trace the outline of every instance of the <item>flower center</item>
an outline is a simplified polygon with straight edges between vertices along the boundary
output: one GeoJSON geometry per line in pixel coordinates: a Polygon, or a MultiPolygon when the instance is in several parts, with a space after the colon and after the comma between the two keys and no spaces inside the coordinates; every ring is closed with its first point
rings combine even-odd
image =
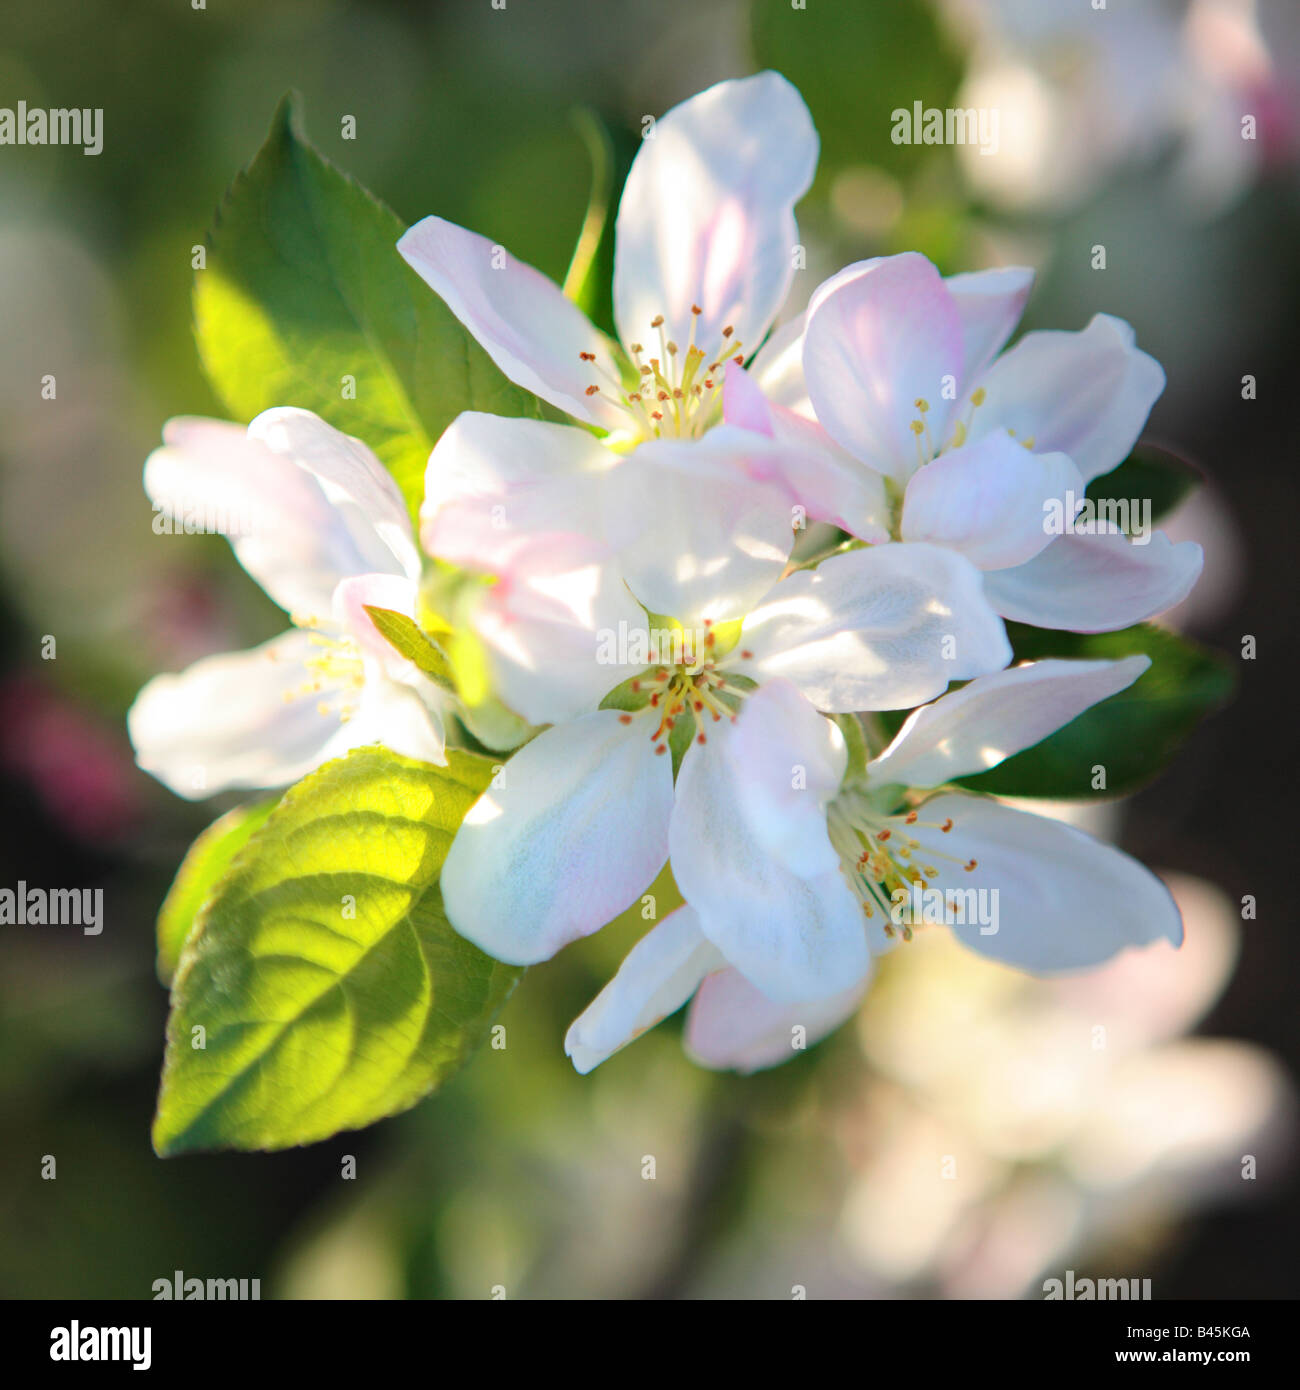
{"type": "Polygon", "coordinates": [[[703,310],[692,304],[690,338],[684,354],[666,332],[664,315],[656,315],[649,326],[658,335],[658,355],[646,356],[647,350],[639,341],[627,346],[638,381],[630,390],[599,364],[595,352],[581,352],[578,356],[603,378],[605,384],[595,383],[585,388],[588,396],[600,395],[612,401],[628,416],[635,434],[642,439],[669,437],[696,438],[707,429],[715,413],[723,383],[723,368],[730,359],[743,364],[742,343],[734,337],[733,326],[724,327],[718,352],[711,354],[695,342],[696,324],[703,310]]]}
{"type": "MultiPolygon", "coordinates": [[[[910,428],[916,440],[918,469],[952,449],[960,447],[967,441],[975,411],[983,405],[986,399],[986,390],[982,386],[971,394],[966,411],[955,421],[951,436],[936,449],[926,418],[930,409],[930,403],[921,397],[913,402],[919,416],[910,422],[910,428]]],[[[1031,452],[1035,443],[1034,435],[1018,442],[1031,452]]],[[[1016,430],[1008,428],[1008,434],[1015,438],[1016,430]]]]}
{"type": "Polygon", "coordinates": [[[869,919],[879,910],[883,914],[885,935],[893,936],[898,929],[904,940],[912,940],[913,927],[904,923],[895,928],[894,908],[911,894],[913,886],[923,889],[943,875],[974,871],[977,860],[964,860],[940,847],[955,825],[951,817],[940,821],[923,821],[916,809],[888,816],[874,808],[862,785],[843,788],[828,808],[828,830],[832,844],[841,858],[841,869],[869,919]]]}
{"type": "MultiPolygon", "coordinates": [[[[691,720],[694,743],[707,743],[706,727],[725,718],[734,723],[741,703],[753,687],[751,682],[742,684],[721,669],[721,661],[712,655],[716,642],[712,622],[705,620],[704,655],[694,662],[654,667],[630,683],[632,694],[648,697],[642,709],[620,715],[622,724],[631,724],[635,718],[650,716],[654,726],[650,736],[657,754],[666,754],[672,735],[681,722],[691,720]]],[[[740,652],[741,659],[749,659],[751,652],[740,652]]]]}
{"type": "MultiPolygon", "coordinates": [[[[313,629],[309,635],[314,652],[302,662],[308,678],[301,686],[284,690],[283,699],[287,702],[312,695],[324,695],[317,703],[317,712],[323,716],[336,716],[341,723],[347,723],[355,713],[357,706],[357,694],[365,683],[364,664],[358,644],[349,637],[329,635],[313,629]]],[[[310,618],[301,622],[300,626],[315,629],[318,619],[310,618]]]]}

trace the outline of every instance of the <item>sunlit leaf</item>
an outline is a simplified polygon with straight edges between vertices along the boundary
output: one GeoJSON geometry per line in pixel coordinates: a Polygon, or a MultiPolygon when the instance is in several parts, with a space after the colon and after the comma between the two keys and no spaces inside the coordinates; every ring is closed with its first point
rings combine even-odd
{"type": "Polygon", "coordinates": [[[403,262],[394,245],[406,227],[394,213],[304,141],[289,97],[278,108],[266,143],[226,194],[210,237],[205,268],[195,273],[194,312],[199,349],[208,376],[236,419],[243,421],[274,405],[306,407],[369,445],[392,472],[415,514],[423,494],[423,477],[431,447],[454,417],[468,408],[509,416],[541,414],[537,399],[509,382],[426,284],[403,262]]]}
{"type": "Polygon", "coordinates": [[[490,779],[491,763],[475,755],[452,749],[448,768],[429,766],[372,746],[327,765],[287,792],[204,907],[182,953],[175,980],[153,1144],[162,1156],[207,1148],[277,1149],[319,1140],[407,1109],[453,1074],[484,1035],[521,971],[490,959],[455,932],[445,918],[437,879],[461,819],[490,779]]]}

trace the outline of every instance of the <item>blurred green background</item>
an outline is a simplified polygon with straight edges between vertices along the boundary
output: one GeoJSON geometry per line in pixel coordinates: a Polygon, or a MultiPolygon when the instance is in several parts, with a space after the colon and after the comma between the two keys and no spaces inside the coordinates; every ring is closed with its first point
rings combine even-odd
{"type": "MultiPolygon", "coordinates": [[[[52,0],[6,10],[0,25],[0,105],[103,107],[105,151],[0,147],[0,768],[6,817],[0,883],[102,885],[108,925],[100,938],[0,927],[0,1294],[145,1298],[159,1277],[259,1277],[266,1297],[508,1297],[771,1296],[1030,1295],[1061,1269],[1154,1277],[1157,1296],[1277,1296],[1298,1291],[1288,1252],[1300,1234],[1286,1171],[1291,1100],[1283,1068],[1297,1056],[1288,774],[1297,741],[1284,675],[1295,632],[1294,329],[1300,294],[1295,42],[1285,21],[1225,70],[1226,41],[1196,13],[1240,10],[1223,4],[1138,6],[1151,24],[1116,33],[1077,32],[1074,4],[843,3],[521,0],[415,4],[284,0],[52,0]],[[857,1026],[779,1070],[748,1079],[704,1073],[682,1057],[675,1020],[582,1079],[562,1055],[563,1031],[609,976],[641,925],[624,923],[528,974],[503,1013],[508,1048],[482,1051],[442,1094],[399,1119],[292,1154],[155,1159],[148,1141],[167,1001],[153,974],[152,918],[188,842],[225,806],[182,804],[134,769],[121,718],[148,675],[272,635],[282,624],[218,537],[155,536],[139,470],[169,415],[221,413],[200,372],[190,326],[191,260],[228,182],[259,146],[279,97],[296,88],[313,142],[411,222],[432,211],[476,229],[561,281],[588,208],[592,117],[606,134],[619,179],[636,151],[642,116],[758,66],[777,66],[806,94],[822,138],[823,163],[798,218],[809,256],[793,304],[848,260],[920,249],[948,271],[1028,261],[1041,269],[1026,326],[1080,328],[1095,310],[1127,317],[1170,375],[1149,434],[1199,463],[1210,483],[1173,525],[1207,545],[1206,579],[1173,622],[1235,656],[1247,632],[1260,643],[1237,706],[1199,731],[1176,768],[1102,826],[1150,864],[1220,886],[1184,886],[1204,948],[1165,1034],[1141,1034],[1119,1077],[1101,1076],[1061,1021],[1121,1005],[1045,992],[938,956],[932,973],[890,963],[857,1026]],[[954,105],[972,85],[1002,92],[1004,155],[973,152],[889,141],[894,107],[954,105]],[[953,1109],[962,1072],[934,1038],[966,1029],[1007,1055],[1056,1060],[1029,1080],[1011,1065],[976,1115],[953,1109]],[[1188,1027],[1238,1042],[1176,1084],[1150,1057],[1188,1027]],[[1141,1155],[1097,1161],[1098,1134],[1123,1123],[1150,1138],[1141,1155]],[[1042,174],[1082,151],[1090,157],[1060,194],[1042,174]],[[1039,1119],[1026,1138],[999,1109],[1010,1095],[1039,1119]],[[958,1153],[963,1182],[936,1188],[938,1157],[958,1153]],[[1240,111],[1265,116],[1258,148],[1238,138],[1240,111]],[[1260,908],[1244,925],[1232,905],[1248,893],[1260,908]],[[1259,1179],[1240,1180],[1244,1153],[1259,1156],[1259,1179]],[[1029,110],[1040,163],[1024,153],[1029,110]]],[[[609,237],[595,310],[608,319],[609,237]]]]}

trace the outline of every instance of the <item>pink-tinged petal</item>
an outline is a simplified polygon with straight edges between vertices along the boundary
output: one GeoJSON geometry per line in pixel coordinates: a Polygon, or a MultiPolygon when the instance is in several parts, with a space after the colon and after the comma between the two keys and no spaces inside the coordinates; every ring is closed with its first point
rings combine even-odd
{"type": "Polygon", "coordinates": [[[662,439],[642,444],[610,475],[605,494],[605,530],[630,591],[651,612],[676,619],[686,626],[741,618],[774,583],[785,566],[794,538],[791,502],[781,487],[757,479],[770,469],[774,445],[763,436],[723,424],[696,440],[662,439]]]}
{"type": "Polygon", "coordinates": [[[778,73],[767,71],[748,78],[719,83],[667,112],[647,133],[626,181],[617,218],[613,291],[616,322],[624,344],[641,341],[654,356],[659,340],[651,321],[663,314],[665,334],[684,348],[691,335],[692,306],[701,308],[694,339],[710,355],[722,350],[724,328],[731,327],[746,347],[756,349],[786,296],[793,277],[793,249],[799,240],[792,208],[812,182],[819,146],[809,113],[797,91],[778,73]]]}
{"type": "Polygon", "coordinates": [[[1005,344],[1019,322],[1034,281],[1034,270],[1022,267],[1006,267],[948,276],[944,282],[956,304],[961,321],[963,342],[963,368],[960,384],[969,384],[993,359],[1005,344]]]}
{"type": "Polygon", "coordinates": [[[1012,656],[1003,625],[984,599],[982,574],[957,553],[924,544],[890,543],[832,556],[814,570],[799,571],[782,580],[745,622],[741,641],[747,669],[765,679],[787,677],[820,709],[831,712],[910,708],[942,693],[950,681],[968,679],[1005,666],[1012,656]]]}
{"type": "Polygon", "coordinates": [[[770,438],[774,436],[773,411],[753,374],[733,360],[725,365],[723,404],[724,421],[729,425],[762,434],[770,438]]]}
{"type": "Polygon", "coordinates": [[[699,929],[697,916],[689,906],[680,907],[655,926],[629,951],[613,979],[571,1026],[565,1038],[565,1050],[579,1073],[585,1074],[681,1007],[694,993],[706,975],[723,967],[726,962],[699,929]]]}
{"type": "Polygon", "coordinates": [[[1025,563],[1051,543],[1048,502],[1058,502],[1063,514],[1073,515],[1084,495],[1084,483],[1072,460],[1063,453],[1038,454],[1030,452],[1002,431],[946,453],[917,472],[907,486],[899,528],[903,541],[925,541],[954,549],[983,571],[996,570],[1025,563]]]}
{"type": "Polygon", "coordinates": [[[817,422],[766,399],[750,372],[734,363],[727,364],[724,388],[724,418],[726,423],[770,437],[777,448],[755,457],[756,477],[777,482],[803,511],[802,521],[825,521],[845,529],[858,538],[873,542],[888,540],[889,505],[883,477],[838,447],[817,422]]]}
{"type": "Polygon", "coordinates": [[[697,991],[688,1018],[685,1044],[689,1057],[707,1067],[749,1073],[785,1062],[839,1027],[856,1012],[865,991],[865,981],[837,993],[800,1003],[777,1003],[760,992],[738,970],[730,969],[709,975],[697,991]]]}
{"type": "Polygon", "coordinates": [[[314,479],[331,507],[340,515],[358,551],[375,571],[416,580],[421,572],[421,562],[407,506],[390,473],[364,443],[339,432],[309,412],[275,410],[254,418],[249,427],[250,440],[259,438],[281,457],[289,458],[314,479]]]}
{"type": "Polygon", "coordinates": [[[1072,458],[1086,482],[1115,468],[1130,452],[1165,384],[1165,374],[1158,361],[1136,347],[1132,328],[1122,320],[1099,314],[1081,332],[1043,331],[1030,333],[994,362],[980,382],[986,397],[970,418],[972,439],[995,430],[1011,429],[1020,440],[1032,439],[1035,450],[1064,452],[1072,458]]]}
{"type": "Polygon", "coordinates": [[[963,329],[957,306],[936,269],[924,256],[911,252],[850,267],[819,288],[809,306],[802,359],[808,392],[819,422],[847,452],[897,481],[905,481],[919,464],[918,441],[911,424],[923,417],[935,450],[946,441],[963,363],[963,329]],[[918,398],[929,406],[924,413],[915,405],[918,398]]]}
{"type": "Polygon", "coordinates": [[[965,775],[985,771],[1056,732],[1093,705],[1132,685],[1151,665],[1149,657],[1136,655],[1116,661],[1044,660],[985,675],[913,712],[885,751],[867,765],[868,776],[875,781],[929,789],[965,775]]]}
{"type": "Polygon", "coordinates": [[[549,278],[484,237],[432,215],[411,227],[396,244],[401,255],[435,292],[510,380],[580,420],[609,429],[626,427],[628,416],[606,394],[586,394],[593,383],[612,393],[614,388],[595,371],[598,366],[618,378],[612,345],[549,278]],[[596,362],[583,361],[580,353],[595,353],[596,362]]]}
{"type": "Polygon", "coordinates": [[[338,586],[333,597],[332,612],[335,623],[349,634],[365,654],[393,671],[403,670],[414,665],[399,653],[377,629],[367,610],[372,607],[398,613],[415,621],[418,586],[415,581],[391,575],[367,575],[343,581],[338,586]]]}
{"type": "Polygon", "coordinates": [[[412,662],[398,651],[376,627],[368,609],[380,609],[400,614],[416,622],[418,587],[415,581],[388,575],[370,575],[342,581],[334,594],[333,611],[336,623],[357,645],[363,657],[365,681],[350,729],[359,744],[376,741],[404,755],[440,765],[446,764],[442,710],[449,697],[412,662]]]}
{"type": "Polygon", "coordinates": [[[1110,523],[1100,523],[1096,533],[1060,535],[1036,557],[1022,565],[985,575],[987,600],[1006,618],[1035,626],[1081,632],[1117,631],[1160,614],[1185,599],[1199,577],[1203,562],[1202,547],[1192,542],[1171,543],[1162,531],[1152,533],[1147,544],[1137,545],[1110,523]]]}
{"type": "Polygon", "coordinates": [[[601,533],[600,490],[607,472],[618,463],[618,457],[584,428],[465,411],[446,429],[431,454],[425,480],[425,496],[420,515],[421,539],[427,553],[472,570],[508,575],[516,570],[521,553],[533,553],[536,542],[546,536],[558,549],[568,542],[588,544],[601,533]]]}
{"type": "Polygon", "coordinates": [[[266,788],[288,785],[349,747],[348,725],[341,725],[337,712],[321,713],[320,702],[336,702],[343,692],[326,679],[316,691],[307,662],[321,653],[309,633],[294,629],[254,649],[204,658],[178,674],[157,676],[141,690],[126,717],[138,764],[182,798],[200,799],[231,788],[266,788]]]}
{"type": "Polygon", "coordinates": [[[276,455],[292,461],[315,479],[324,496],[344,520],[359,550],[370,560],[366,572],[395,573],[414,579],[420,575],[420,563],[405,502],[390,474],[365,444],[337,430],[308,410],[279,406],[259,414],[248,426],[249,439],[261,442],[276,455]]]}
{"type": "Polygon", "coordinates": [[[724,744],[740,794],[738,813],[745,818],[757,842],[793,872],[807,879],[836,868],[839,861],[827,834],[826,806],[841,784],[848,756],[840,729],[816,710],[790,682],[776,679],[762,686],[745,701],[735,726],[724,744]]]}
{"type": "Polygon", "coordinates": [[[749,368],[767,399],[809,419],[816,418],[808,396],[803,367],[803,349],[806,315],[801,314],[774,330],[757,354],[747,359],[749,368]]]}
{"type": "Polygon", "coordinates": [[[532,724],[557,723],[593,711],[610,690],[645,667],[645,657],[637,658],[637,633],[644,635],[647,617],[609,562],[602,542],[586,538],[576,541],[541,538],[513,556],[514,573],[486,590],[471,617],[473,628],[487,649],[494,690],[504,703],[532,724]]]}
{"type": "Polygon", "coordinates": [[[457,931],[492,956],[517,965],[548,959],[569,942],[594,932],[629,906],[654,878],[667,858],[667,830],[673,797],[671,759],[656,755],[644,724],[622,725],[618,712],[607,709],[545,731],[517,752],[496,774],[501,784],[488,788],[471,809],[455,838],[441,873],[441,887],[448,918],[457,931]]]}
{"type": "Polygon", "coordinates": [[[726,745],[734,727],[725,723],[710,726],[706,745],[692,747],[681,764],[669,836],[673,874],[685,898],[699,914],[701,929],[727,959],[773,999],[790,1002],[840,991],[863,980],[869,965],[861,911],[838,866],[804,879],[773,855],[768,837],[758,838],[743,810],[746,786],[726,745]]]}
{"type": "Polygon", "coordinates": [[[1128,947],[1144,946],[1163,939],[1181,945],[1182,925],[1177,905],[1161,880],[1131,857],[1059,821],[1012,809],[987,798],[950,794],[926,801],[922,813],[928,822],[950,817],[954,824],[942,847],[953,855],[976,862],[973,871],[941,872],[933,888],[983,893],[984,913],[969,895],[962,900],[963,923],[952,920],[952,931],[970,950],[1039,975],[1095,967],[1128,947]]]}
{"type": "Polygon", "coordinates": [[[224,532],[242,566],[287,613],[327,617],[334,588],[342,578],[383,569],[395,573],[399,566],[391,548],[363,519],[328,499],[318,480],[291,457],[273,451],[238,425],[193,417],[179,417],[166,423],[163,446],[150,455],[144,470],[144,487],[160,513],[182,530],[187,523],[224,532]]]}

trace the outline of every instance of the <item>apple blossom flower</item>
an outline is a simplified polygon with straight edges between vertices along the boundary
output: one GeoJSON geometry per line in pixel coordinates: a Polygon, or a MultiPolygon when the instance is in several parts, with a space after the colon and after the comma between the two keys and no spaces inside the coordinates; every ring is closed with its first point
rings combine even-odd
{"type": "MultiPolygon", "coordinates": [[[[435,554],[508,570],[513,547],[541,537],[550,543],[576,525],[605,548],[596,571],[617,575],[637,613],[624,617],[622,633],[647,645],[671,631],[690,637],[690,647],[640,667],[602,659],[599,632],[588,633],[587,674],[557,701],[547,648],[520,640],[505,687],[525,718],[546,712],[552,725],[517,752],[468,814],[450,850],[440,881],[449,921],[466,937],[499,960],[532,964],[601,927],[634,901],[664,865],[681,823],[737,820],[741,812],[712,781],[691,771],[730,730],[739,708],[777,678],[802,692],[811,714],[911,707],[963,679],[1005,666],[1011,654],[1001,622],[980,600],[980,572],[954,552],[927,545],[859,549],[782,577],[793,538],[785,491],[734,465],[771,449],[765,440],[723,425],[697,441],[651,440],[611,466],[573,467],[571,451],[547,447],[565,427],[534,421],[463,415],[441,439],[430,460],[429,487],[453,477],[456,500],[441,501],[422,528],[435,554]],[[520,475],[536,469],[535,483],[502,483],[503,459],[520,475]]],[[[837,876],[820,883],[798,882],[789,900],[765,899],[759,926],[741,932],[721,921],[714,941],[777,998],[805,998],[845,987],[863,975],[869,958],[857,905],[837,876]]],[[[750,866],[754,897],[790,886],[759,859],[750,866]]]]}
{"type": "Polygon", "coordinates": [[[421,564],[406,506],[386,470],[367,447],[304,410],[277,407],[258,416],[248,427],[199,418],[173,418],[145,467],[145,489],[163,516],[180,517],[191,511],[235,520],[229,539],[238,561],[293,621],[292,629],[252,650],[204,657],[179,674],[157,676],[140,691],[127,717],[138,764],[182,797],[197,799],[228,788],[270,788],[286,785],[355,747],[378,742],[413,758],[444,765],[443,692],[379,634],[365,609],[386,608],[413,619],[421,564]]]}
{"type": "MultiPolygon", "coordinates": [[[[542,273],[509,257],[488,239],[431,215],[400,238],[397,249],[443,300],[509,378],[583,423],[609,432],[611,445],[627,448],[647,438],[697,437],[719,420],[724,366],[760,344],[791,286],[797,233],[792,208],[812,181],[819,144],[807,109],[794,87],[770,70],[745,79],[721,82],[677,106],[650,127],[627,177],[616,222],[613,299],[621,343],[612,342],[542,273]]],[[[575,432],[570,446],[580,450],[582,435],[575,432]]]]}
{"type": "MultiPolygon", "coordinates": [[[[857,534],[868,541],[889,539],[885,482],[840,450],[815,421],[774,406],[768,445],[723,427],[723,381],[743,360],[742,348],[761,342],[790,287],[797,233],[792,208],[812,179],[818,140],[800,95],[776,72],[718,84],[675,108],[657,123],[637,154],[623,191],[615,232],[614,305],[622,343],[610,342],[540,272],[512,260],[486,239],[433,216],[403,235],[398,250],[443,299],[507,376],[575,418],[569,426],[464,415],[450,429],[455,444],[439,444],[427,478],[420,539],[429,555],[494,577],[493,585],[478,592],[467,620],[484,643],[495,694],[531,724],[555,723],[593,706],[606,691],[606,671],[590,659],[593,632],[639,622],[640,613],[611,562],[612,549],[636,543],[673,563],[674,535],[644,527],[640,518],[657,514],[642,472],[624,465],[645,450],[696,476],[694,493],[682,495],[681,527],[712,507],[732,517],[749,502],[726,499],[745,469],[771,488],[762,500],[764,543],[788,550],[786,529],[804,485],[822,495],[847,475],[857,534]]],[[[644,587],[634,597],[653,611],[667,612],[644,587]]],[[[976,588],[965,601],[983,607],[986,627],[993,617],[976,588]]]]}
{"type": "MultiPolygon", "coordinates": [[[[856,1010],[868,978],[835,971],[852,957],[846,938],[866,941],[875,955],[914,935],[911,904],[926,890],[922,923],[947,923],[958,941],[980,954],[1040,975],[1093,967],[1127,947],[1182,939],[1180,914],[1160,880],[1129,856],[1066,825],[966,792],[928,793],[961,776],[988,769],[1049,735],[1089,707],[1132,684],[1151,663],[1136,655],[1116,662],[1047,660],[985,675],[913,712],[888,748],[856,771],[841,733],[792,682],[774,679],[749,696],[735,724],[681,768],[669,840],[673,873],[687,903],[651,929],[626,958],[613,980],[570,1029],[565,1047],[585,1072],[693,997],[686,1033],[687,1051],[706,1065],[750,1071],[792,1056],[791,1028],[801,1026],[809,1042],[831,1031],[856,1010]],[[810,992],[811,972],[795,968],[812,941],[827,954],[826,989],[810,992]],[[973,893],[992,894],[998,910],[992,928],[969,910],[973,893]],[[826,924],[845,934],[831,953],[826,924]],[[765,950],[778,961],[777,971],[761,969],[765,950]]],[[[842,556],[906,553],[911,547],[883,546],[842,556]]]]}
{"type": "Polygon", "coordinates": [[[906,253],[849,266],[817,289],[805,317],[780,330],[746,371],[727,370],[726,420],[780,442],[796,417],[814,417],[842,452],[840,462],[782,474],[813,519],[833,521],[866,541],[881,540],[881,488],[889,500],[885,536],[951,547],[985,572],[985,595],[1002,617],[1038,626],[1088,632],[1124,628],[1170,608],[1186,596],[1200,572],[1203,552],[1192,541],[1173,544],[1159,531],[1137,545],[1108,519],[1073,528],[1088,483],[1126,458],[1165,382],[1159,363],[1136,347],[1133,330],[1120,319],[1098,314],[1082,332],[1032,331],[1007,352],[1000,352],[1019,319],[1033,273],[1015,267],[942,278],[924,255],[906,253]]]}

